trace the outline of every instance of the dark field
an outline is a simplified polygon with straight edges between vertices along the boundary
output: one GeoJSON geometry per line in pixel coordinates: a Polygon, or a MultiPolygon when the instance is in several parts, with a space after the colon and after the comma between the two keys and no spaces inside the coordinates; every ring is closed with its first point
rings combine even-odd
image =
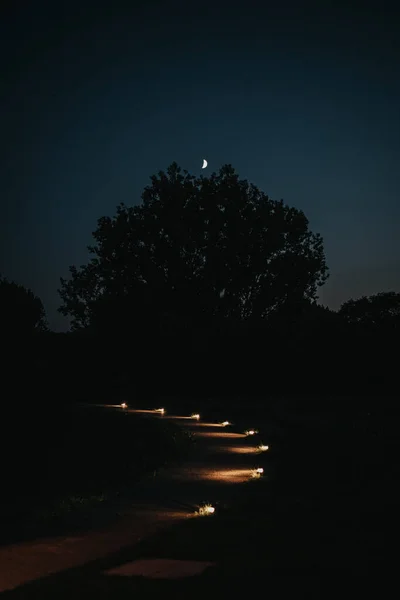
{"type": "Polygon", "coordinates": [[[78,527],[95,526],[97,517],[103,518],[104,507],[128,491],[142,476],[167,463],[183,457],[190,448],[190,438],[173,424],[159,420],[146,419],[122,410],[82,406],[56,407],[9,413],[2,423],[2,454],[3,462],[0,504],[0,543],[63,532],[78,527]]]}

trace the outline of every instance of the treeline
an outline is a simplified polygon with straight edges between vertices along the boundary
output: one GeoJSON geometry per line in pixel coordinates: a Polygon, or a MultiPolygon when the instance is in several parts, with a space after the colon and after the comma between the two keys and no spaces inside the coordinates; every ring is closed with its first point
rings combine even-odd
{"type": "Polygon", "coordinates": [[[289,326],[262,322],[234,324],[205,329],[193,327],[168,333],[144,326],[115,335],[87,330],[61,334],[46,332],[25,338],[23,351],[18,351],[18,367],[20,376],[15,379],[15,386],[30,390],[34,399],[39,389],[42,398],[57,401],[114,403],[133,398],[150,399],[165,395],[180,395],[208,397],[263,394],[284,395],[290,394],[323,397],[330,394],[355,394],[398,393],[398,383],[396,349],[399,329],[394,321],[392,328],[348,323],[342,314],[315,306],[289,326]]]}
{"type": "Polygon", "coordinates": [[[71,401],[115,401],[125,396],[145,398],[168,394],[215,396],[266,394],[363,394],[397,392],[396,355],[400,317],[400,293],[390,292],[347,301],[337,313],[317,304],[318,290],[329,277],[321,235],[311,232],[303,211],[272,199],[246,180],[241,180],[229,164],[207,177],[195,178],[175,164],[152,178],[142,195],[142,202],[132,207],[119,205],[115,217],[100,217],[89,251],[92,257],[86,265],[70,267],[70,278],[61,278],[59,311],[70,320],[71,330],[67,335],[48,332],[42,303],[32,292],[4,279],[0,287],[1,311],[4,331],[20,342],[14,343],[16,364],[28,370],[27,376],[16,378],[15,384],[46,390],[46,396],[71,401]]]}

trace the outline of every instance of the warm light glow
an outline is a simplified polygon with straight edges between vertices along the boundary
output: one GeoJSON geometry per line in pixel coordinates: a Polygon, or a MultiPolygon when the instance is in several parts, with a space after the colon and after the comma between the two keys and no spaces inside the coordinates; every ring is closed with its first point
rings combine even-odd
{"type": "Polygon", "coordinates": [[[215,512],[215,508],[211,505],[207,504],[208,505],[201,506],[196,514],[200,515],[201,516],[207,516],[212,514],[215,512]]]}
{"type": "Polygon", "coordinates": [[[216,481],[222,484],[230,484],[245,483],[248,479],[251,472],[250,472],[248,468],[234,469],[226,469],[222,470],[212,469],[199,469],[197,473],[199,479],[206,481],[216,481]]]}
{"type": "Polygon", "coordinates": [[[220,424],[225,427],[225,426],[229,426],[230,424],[230,422],[228,421],[224,421],[220,424]]]}
{"type": "Polygon", "coordinates": [[[196,432],[196,436],[199,437],[210,437],[224,439],[233,439],[246,438],[245,434],[242,434],[230,432],[223,432],[219,430],[211,432],[206,431],[206,432],[202,431],[196,432]]]}
{"type": "Polygon", "coordinates": [[[126,409],[127,407],[127,405],[124,401],[121,405],[121,408],[126,409]]]}
{"type": "Polygon", "coordinates": [[[154,412],[157,412],[161,414],[164,414],[165,413],[165,409],[163,408],[159,408],[154,410],[156,411],[154,412]]]}
{"type": "Polygon", "coordinates": [[[200,418],[200,414],[195,413],[191,415],[191,418],[197,420],[201,419],[200,418]]]}
{"type": "Polygon", "coordinates": [[[189,420],[192,418],[189,416],[171,415],[169,415],[170,420],[171,419],[178,420],[189,420]]]}
{"type": "Polygon", "coordinates": [[[253,478],[259,479],[263,473],[264,471],[264,469],[262,468],[257,468],[252,471],[251,476],[253,478]]]}
{"type": "Polygon", "coordinates": [[[261,452],[267,451],[270,448],[268,447],[270,446],[261,444],[260,446],[259,444],[258,450],[261,452]]]}
{"type": "Polygon", "coordinates": [[[256,431],[258,430],[251,429],[246,431],[245,430],[245,435],[250,436],[254,435],[259,432],[256,431]]]}
{"type": "Polygon", "coordinates": [[[229,468],[222,469],[220,468],[213,468],[202,466],[198,466],[192,474],[188,475],[187,471],[176,469],[170,471],[169,478],[174,481],[179,482],[177,481],[188,483],[188,480],[200,482],[217,482],[224,485],[230,485],[247,482],[253,470],[246,468],[233,469],[229,468]]]}
{"type": "Polygon", "coordinates": [[[220,453],[241,454],[256,454],[260,451],[255,447],[253,447],[245,445],[241,446],[221,445],[214,450],[214,452],[217,451],[220,453]]]}

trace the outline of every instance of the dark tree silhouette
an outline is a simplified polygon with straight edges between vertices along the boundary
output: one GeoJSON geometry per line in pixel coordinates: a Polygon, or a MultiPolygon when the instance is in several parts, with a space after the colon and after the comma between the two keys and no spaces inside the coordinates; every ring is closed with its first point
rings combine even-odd
{"type": "Polygon", "coordinates": [[[151,177],[151,185],[144,189],[141,205],[132,207],[118,205],[116,216],[99,218],[97,230],[93,234],[96,244],[88,249],[93,256],[89,264],[70,268],[70,280],[61,279],[60,295],[62,300],[61,313],[72,318],[72,329],[107,323],[116,329],[145,320],[167,319],[170,324],[217,320],[220,316],[235,321],[269,317],[283,307],[295,307],[300,301],[316,299],[317,289],[328,278],[321,235],[310,232],[307,219],[302,211],[272,200],[255,186],[239,178],[232,166],[226,165],[208,177],[196,178],[173,163],[167,171],[151,177]]]}
{"type": "Polygon", "coordinates": [[[368,297],[364,296],[356,300],[351,299],[342,304],[338,314],[349,324],[361,326],[365,328],[382,329],[400,327],[400,293],[392,292],[383,292],[368,297]]]}
{"type": "Polygon", "coordinates": [[[2,323],[1,326],[2,332],[14,334],[28,334],[47,330],[47,326],[44,307],[41,300],[30,290],[21,285],[0,276],[0,306],[2,323]]]}

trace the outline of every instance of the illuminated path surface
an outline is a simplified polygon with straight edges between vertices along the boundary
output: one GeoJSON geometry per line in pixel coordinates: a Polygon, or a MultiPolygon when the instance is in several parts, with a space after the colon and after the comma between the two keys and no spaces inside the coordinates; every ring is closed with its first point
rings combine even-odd
{"type": "Polygon", "coordinates": [[[265,463],[265,454],[258,452],[257,445],[261,439],[234,432],[234,427],[224,427],[211,423],[205,423],[185,417],[174,417],[157,415],[152,411],[132,411],[147,415],[151,418],[171,419],[195,432],[197,440],[197,449],[185,463],[160,470],[156,476],[150,475],[135,487],[130,500],[125,497],[121,504],[113,508],[118,515],[113,525],[99,530],[54,538],[47,538],[0,547],[0,592],[10,590],[29,582],[110,556],[124,548],[134,547],[139,541],[166,527],[193,516],[200,503],[207,502],[224,504],[236,497],[246,486],[236,485],[250,480],[256,467],[265,463]]]}

